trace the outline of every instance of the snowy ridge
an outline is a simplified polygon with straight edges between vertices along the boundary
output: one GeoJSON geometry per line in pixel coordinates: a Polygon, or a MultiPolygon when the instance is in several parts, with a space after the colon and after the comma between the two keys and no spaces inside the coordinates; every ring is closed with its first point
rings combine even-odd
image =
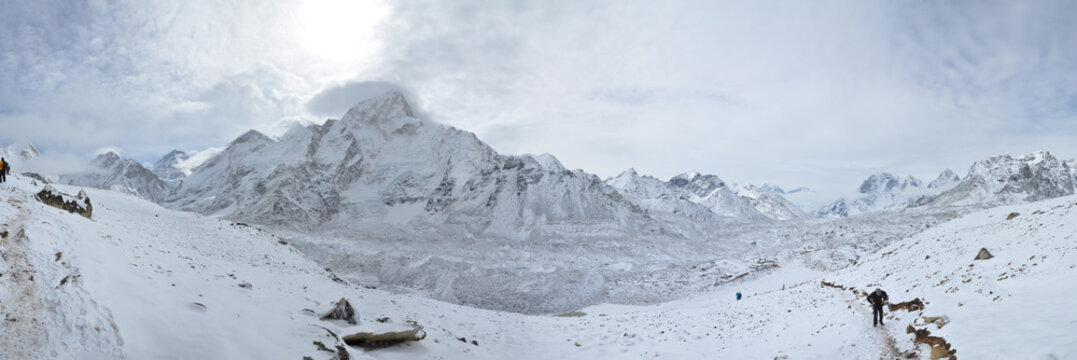
{"type": "Polygon", "coordinates": [[[88,173],[61,175],[59,181],[69,184],[83,186],[89,186],[127,193],[155,201],[161,201],[174,195],[176,190],[175,185],[162,180],[155,174],[133,159],[123,158],[113,152],[107,152],[96,157],[92,162],[95,170],[88,173]]]}
{"type": "MultiPolygon", "coordinates": [[[[796,205],[782,196],[783,193],[780,188],[769,189],[765,187],[758,187],[751,185],[737,187],[737,195],[747,199],[760,212],[772,219],[779,220],[788,220],[804,218],[808,216],[796,205]]],[[[800,188],[792,193],[800,193],[805,188],[800,188]]]]}
{"type": "Polygon", "coordinates": [[[179,150],[174,150],[167,154],[150,167],[150,171],[157,175],[160,178],[164,180],[171,180],[180,179],[185,177],[188,175],[182,170],[176,166],[189,158],[188,154],[179,150]]]}
{"type": "Polygon", "coordinates": [[[846,217],[868,212],[887,210],[898,210],[919,205],[928,199],[957,185],[956,176],[951,170],[947,169],[941,173],[935,180],[926,185],[920,180],[912,176],[900,177],[884,172],[873,174],[863,182],[858,189],[861,196],[854,199],[840,199],[816,211],[816,215],[820,217],[846,217]]]}
{"type": "Polygon", "coordinates": [[[962,206],[985,207],[1036,201],[1074,194],[1075,181],[1073,161],[1061,161],[1046,151],[1042,151],[1015,158],[1006,154],[975,162],[964,179],[953,188],[928,201],[927,205],[942,206],[962,206]]]}
{"type": "Polygon", "coordinates": [[[744,221],[788,220],[805,216],[799,209],[776,192],[765,190],[751,186],[741,186],[726,183],[716,176],[693,173],[680,174],[665,182],[650,176],[641,176],[633,169],[629,169],[614,177],[607,179],[606,183],[612,186],[632,202],[647,210],[675,214],[698,220],[710,220],[721,218],[744,221]]]}
{"type": "Polygon", "coordinates": [[[938,188],[944,188],[948,189],[951,188],[961,181],[961,177],[948,168],[941,173],[939,175],[937,178],[926,186],[933,189],[938,188]]]}

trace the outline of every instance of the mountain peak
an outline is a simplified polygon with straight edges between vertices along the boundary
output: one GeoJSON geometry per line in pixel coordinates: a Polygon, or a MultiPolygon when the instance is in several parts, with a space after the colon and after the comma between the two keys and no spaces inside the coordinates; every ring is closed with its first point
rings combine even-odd
{"type": "Polygon", "coordinates": [[[32,143],[28,143],[26,147],[20,151],[20,156],[23,160],[27,160],[38,157],[40,156],[40,152],[32,143]]]}
{"type": "Polygon", "coordinates": [[[623,171],[614,178],[626,177],[625,176],[633,177],[637,177],[639,176],[637,172],[634,168],[630,168],[623,171]]]}
{"type": "Polygon", "coordinates": [[[173,150],[164,156],[161,160],[167,159],[178,158],[184,158],[186,157],[186,153],[180,150],[176,149],[177,150],[173,150]]]}
{"type": "Polygon", "coordinates": [[[117,160],[121,158],[120,155],[113,151],[108,151],[98,155],[95,159],[95,161],[113,161],[117,160]]]}
{"type": "Polygon", "coordinates": [[[229,146],[246,143],[268,143],[273,142],[273,139],[253,129],[246,132],[238,137],[229,144],[229,146]]]}
{"type": "Polygon", "coordinates": [[[561,163],[554,155],[547,153],[536,155],[528,155],[542,166],[545,170],[550,171],[556,171],[567,170],[561,163]]]}
{"type": "Polygon", "coordinates": [[[950,169],[947,169],[940,173],[938,177],[930,183],[928,184],[928,188],[937,188],[946,187],[955,184],[961,180],[960,176],[958,175],[950,169]]]}
{"type": "Polygon", "coordinates": [[[180,162],[188,159],[189,155],[185,152],[178,150],[173,150],[154,163],[150,169],[153,173],[166,180],[171,179],[183,178],[186,174],[175,166],[180,162]]]}
{"type": "Polygon", "coordinates": [[[397,132],[406,132],[422,126],[422,121],[417,118],[411,106],[402,92],[395,90],[389,90],[377,95],[363,99],[350,109],[341,120],[342,123],[363,128],[376,128],[387,134],[397,132]]]}
{"type": "Polygon", "coordinates": [[[891,192],[895,190],[904,190],[908,187],[920,187],[922,183],[920,180],[912,176],[908,176],[904,178],[900,178],[888,172],[880,172],[872,175],[862,183],[858,190],[861,194],[867,194],[881,192],[891,192]]]}

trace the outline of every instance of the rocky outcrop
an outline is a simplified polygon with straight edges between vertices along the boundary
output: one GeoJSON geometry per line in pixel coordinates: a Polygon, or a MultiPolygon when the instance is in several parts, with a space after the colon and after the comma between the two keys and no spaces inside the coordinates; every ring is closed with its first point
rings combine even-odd
{"type": "Polygon", "coordinates": [[[354,325],[358,324],[355,318],[355,311],[351,304],[344,298],[342,298],[336,302],[333,308],[320,317],[321,320],[341,320],[345,321],[349,324],[354,325]]]}
{"type": "Polygon", "coordinates": [[[69,212],[78,214],[89,219],[92,215],[93,208],[89,198],[84,191],[80,191],[75,197],[61,192],[50,186],[46,185],[41,191],[36,194],[35,198],[47,205],[55,207],[69,212]]]}
{"type": "Polygon", "coordinates": [[[994,257],[986,248],[981,248],[974,260],[985,260],[990,259],[994,257]]]}

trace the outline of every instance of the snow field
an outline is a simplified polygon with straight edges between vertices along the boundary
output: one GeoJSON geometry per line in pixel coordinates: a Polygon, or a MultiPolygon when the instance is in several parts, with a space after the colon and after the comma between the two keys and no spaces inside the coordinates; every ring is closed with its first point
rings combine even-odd
{"type": "MultiPolygon", "coordinates": [[[[1077,315],[1072,310],[1072,298],[1077,292],[1077,282],[1073,281],[1077,268],[1077,197],[1070,196],[1033,203],[995,208],[967,215],[886,247],[849,268],[827,277],[829,281],[866,290],[879,286],[890,294],[891,302],[900,302],[918,297],[926,302],[923,316],[947,316],[952,322],[941,329],[934,325],[927,326],[933,335],[943,337],[959,351],[955,355],[963,359],[1063,359],[1077,357],[1077,339],[1071,336],[1077,331],[1077,315]],[[986,248],[996,257],[986,260],[973,260],[981,248],[986,248]],[[1011,213],[1020,214],[1008,221],[1011,213]]],[[[904,316],[898,326],[887,328],[898,339],[909,339],[904,330],[910,319],[904,316]]]]}
{"type": "MultiPolygon", "coordinates": [[[[936,225],[929,216],[914,225],[930,224],[928,229],[859,259],[857,265],[833,273],[792,260],[805,254],[792,253],[783,266],[719,286],[691,286],[712,283],[719,270],[674,270],[671,275],[639,278],[637,285],[685,280],[695,293],[674,301],[651,305],[597,304],[565,317],[490,311],[335,282],[333,276],[290,245],[287,240],[249,226],[167,209],[121,193],[86,189],[95,207],[93,221],[43,205],[30,198],[38,188],[16,176],[0,189],[0,232],[9,231],[8,238],[0,239],[0,349],[19,358],[301,359],[303,356],[329,360],[334,354],[317,350],[312,341],[321,341],[331,348],[340,343],[328,330],[340,335],[382,326],[373,319],[389,317],[392,325],[411,319],[424,326],[428,338],[416,343],[368,351],[359,348],[347,348],[353,359],[565,359],[675,358],[770,358],[787,354],[790,359],[893,358],[915,349],[920,358],[928,358],[928,348],[912,343],[912,335],[904,333],[921,316],[947,316],[951,323],[940,329],[934,325],[917,325],[947,339],[964,359],[1065,359],[1077,356],[1077,343],[1069,335],[1077,329],[1070,299],[1077,289],[1072,279],[1077,263],[1077,244],[1073,241],[1077,198],[1069,197],[984,211],[936,225]],[[866,291],[879,285],[891,295],[891,303],[919,298],[926,301],[923,311],[889,313],[885,328],[871,328],[870,307],[850,291],[820,286],[820,279],[866,291]],[[317,320],[317,316],[342,297],[351,300],[358,313],[359,325],[317,320]],[[997,257],[983,261],[972,261],[980,247],[987,247],[997,257]],[[744,299],[735,301],[734,292],[743,292],[744,299]],[[1011,211],[1021,214],[1006,220],[1011,211]]],[[[800,230],[774,233],[780,238],[772,242],[760,242],[759,248],[789,249],[795,239],[784,239],[781,234],[813,234],[800,230]]],[[[845,251],[844,239],[831,248],[809,241],[814,259],[828,250],[845,251]]],[[[611,260],[611,268],[655,271],[657,263],[627,265],[611,260]]],[[[820,236],[842,236],[831,222],[819,225],[820,236]]],[[[404,265],[421,266],[438,258],[426,257],[404,265]]],[[[736,268],[737,263],[714,263],[714,269],[736,268]]],[[[534,271],[550,272],[551,268],[536,263],[534,271]]],[[[881,237],[907,230],[883,229],[881,237]]],[[[67,193],[77,193],[78,187],[57,187],[67,193]]],[[[852,252],[870,251],[871,244],[852,252]]]]}

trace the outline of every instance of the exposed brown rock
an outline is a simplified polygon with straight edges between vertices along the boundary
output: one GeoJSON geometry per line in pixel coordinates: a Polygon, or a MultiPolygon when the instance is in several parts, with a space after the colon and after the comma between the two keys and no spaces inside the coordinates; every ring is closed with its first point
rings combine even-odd
{"type": "Polygon", "coordinates": [[[60,192],[50,186],[45,186],[35,197],[44,204],[58,208],[72,213],[76,213],[88,219],[92,217],[92,206],[89,197],[81,190],[77,196],[73,196],[66,194],[60,192]]]}
{"type": "Polygon", "coordinates": [[[926,344],[932,347],[931,358],[935,360],[945,357],[950,357],[951,360],[956,360],[956,350],[951,348],[951,345],[944,338],[931,335],[929,330],[925,329],[916,329],[910,324],[905,331],[908,333],[914,334],[914,342],[919,343],[926,344]]]}
{"type": "Polygon", "coordinates": [[[888,304],[888,308],[891,312],[899,310],[914,311],[923,310],[924,306],[923,302],[918,298],[914,298],[913,300],[899,303],[895,304],[888,304]]]}
{"type": "Polygon", "coordinates": [[[354,334],[345,336],[341,339],[348,345],[369,348],[377,348],[391,346],[410,341],[419,341],[425,339],[426,334],[419,325],[413,328],[400,331],[394,331],[378,333],[368,332],[361,332],[354,334]]]}

